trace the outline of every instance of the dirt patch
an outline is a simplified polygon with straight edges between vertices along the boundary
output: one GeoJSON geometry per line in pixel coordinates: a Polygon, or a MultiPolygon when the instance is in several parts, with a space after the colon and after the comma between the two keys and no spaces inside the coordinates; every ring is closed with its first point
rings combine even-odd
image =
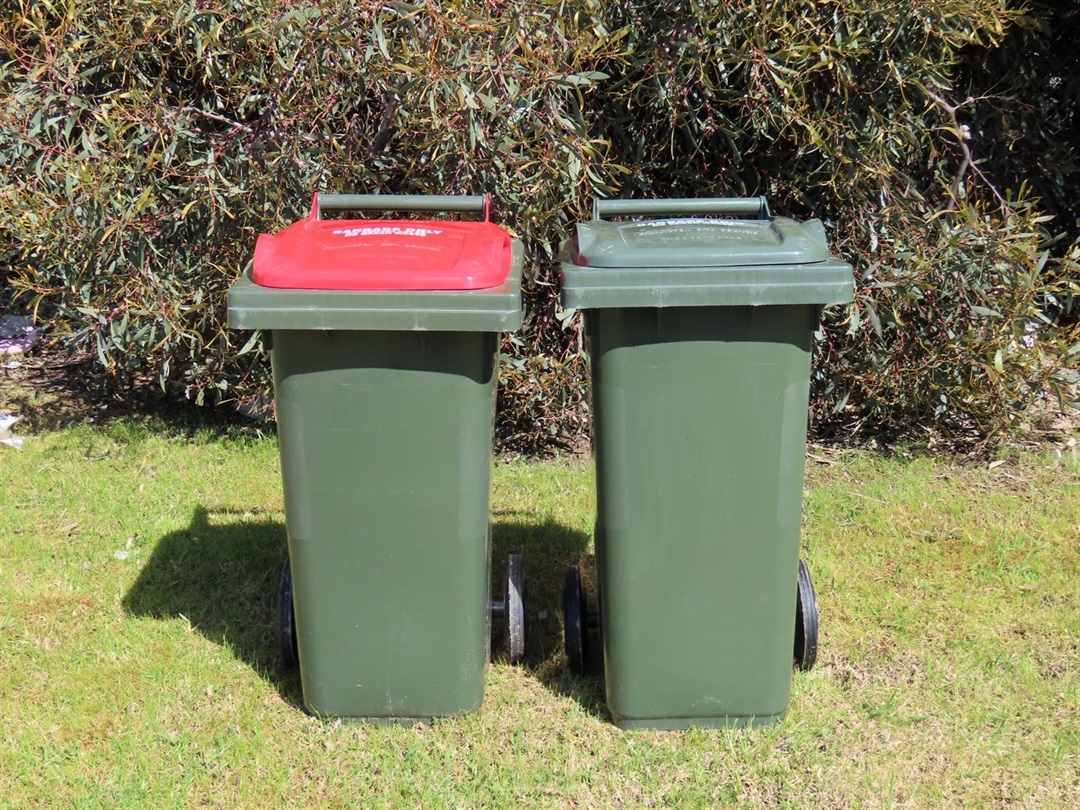
{"type": "MultiPolygon", "coordinates": [[[[100,424],[131,416],[153,416],[172,422],[201,425],[256,427],[263,424],[228,407],[202,407],[167,395],[150,379],[140,380],[130,387],[117,391],[91,355],[73,355],[39,342],[28,355],[0,356],[0,410],[20,417],[16,431],[22,434],[32,434],[81,423],[100,424]]],[[[946,429],[927,425],[897,436],[860,436],[852,425],[850,431],[811,429],[810,464],[827,466],[837,461],[844,452],[853,449],[871,449],[891,456],[922,452],[985,463],[1001,456],[1002,444],[990,441],[973,428],[954,425],[946,429]]],[[[1047,405],[1033,411],[1006,445],[1015,451],[1052,447],[1075,452],[1075,446],[1067,443],[1080,435],[1080,410],[1047,405]]],[[[593,453],[588,435],[570,441],[563,451],[582,458],[593,453]]]]}
{"type": "Polygon", "coordinates": [[[228,426],[253,426],[255,422],[228,408],[199,407],[191,403],[166,396],[159,386],[147,379],[121,390],[112,387],[93,357],[86,355],[73,355],[38,346],[28,355],[3,357],[0,363],[0,410],[20,417],[16,432],[26,435],[62,428],[74,424],[107,424],[118,419],[134,416],[153,416],[171,423],[228,426]]]}
{"type": "Polygon", "coordinates": [[[82,422],[97,422],[103,415],[120,413],[126,406],[129,413],[132,405],[121,397],[104,393],[94,380],[90,359],[36,352],[31,356],[8,357],[0,367],[0,409],[21,417],[18,429],[24,433],[33,433],[82,422]]]}

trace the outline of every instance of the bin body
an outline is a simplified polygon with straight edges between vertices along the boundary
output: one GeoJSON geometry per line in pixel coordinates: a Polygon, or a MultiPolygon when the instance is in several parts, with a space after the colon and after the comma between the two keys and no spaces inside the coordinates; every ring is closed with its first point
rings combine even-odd
{"type": "Polygon", "coordinates": [[[269,329],[291,571],[296,640],[305,706],[315,715],[407,723],[479,708],[490,643],[490,576],[489,491],[499,332],[519,325],[521,247],[516,242],[506,282],[493,289],[441,291],[271,289],[243,277],[230,292],[230,319],[234,326],[269,329]]]}
{"type": "Polygon", "coordinates": [[[615,723],[623,728],[677,728],[771,724],[782,716],[789,702],[812,337],[822,304],[846,297],[851,287],[849,266],[821,257],[807,273],[800,263],[752,266],[753,255],[727,259],[724,236],[710,243],[686,221],[681,227],[704,256],[681,256],[678,233],[666,249],[676,267],[618,267],[634,258],[615,257],[616,267],[591,267],[574,262],[580,244],[569,246],[564,266],[564,302],[584,309],[592,385],[597,496],[596,552],[606,699],[615,723]]]}
{"type": "Polygon", "coordinates": [[[391,717],[405,721],[474,710],[481,704],[489,633],[489,484],[497,355],[496,333],[345,331],[274,331],[272,356],[298,648],[305,703],[313,713],[332,716],[391,717]]]}

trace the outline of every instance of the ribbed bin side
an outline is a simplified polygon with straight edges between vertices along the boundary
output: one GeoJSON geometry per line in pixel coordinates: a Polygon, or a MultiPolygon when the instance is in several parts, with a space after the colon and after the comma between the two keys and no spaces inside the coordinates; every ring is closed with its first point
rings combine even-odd
{"type": "Polygon", "coordinates": [[[673,728],[770,723],[782,716],[789,700],[812,333],[817,323],[817,306],[613,308],[585,312],[592,372],[598,499],[597,550],[607,701],[616,723],[622,727],[673,728]]]}
{"type": "Polygon", "coordinates": [[[313,714],[404,721],[469,711],[481,705],[489,632],[489,489],[498,338],[494,332],[274,331],[272,357],[298,641],[305,704],[313,714]]]}

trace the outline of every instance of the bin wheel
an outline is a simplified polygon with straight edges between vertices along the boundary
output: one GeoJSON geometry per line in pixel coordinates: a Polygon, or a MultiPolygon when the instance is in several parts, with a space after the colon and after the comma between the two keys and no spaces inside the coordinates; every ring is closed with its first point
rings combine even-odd
{"type": "Polygon", "coordinates": [[[585,667],[585,648],[586,608],[585,597],[581,582],[580,572],[577,566],[569,566],[566,572],[563,593],[564,639],[566,653],[570,672],[575,675],[583,675],[585,667]]]}
{"type": "Polygon", "coordinates": [[[509,663],[518,664],[523,660],[525,651],[525,617],[526,613],[525,588],[522,554],[511,553],[509,557],[507,578],[505,590],[505,642],[509,663]]]}
{"type": "Polygon", "coordinates": [[[794,648],[794,666],[801,671],[808,671],[813,667],[816,660],[818,644],[818,616],[815,593],[809,571],[804,561],[800,559],[798,570],[796,613],[794,648]]]}
{"type": "Polygon", "coordinates": [[[278,605],[279,609],[279,639],[281,656],[285,666],[291,668],[296,667],[299,661],[295,623],[295,615],[290,562],[286,560],[282,570],[279,587],[278,605]]]}

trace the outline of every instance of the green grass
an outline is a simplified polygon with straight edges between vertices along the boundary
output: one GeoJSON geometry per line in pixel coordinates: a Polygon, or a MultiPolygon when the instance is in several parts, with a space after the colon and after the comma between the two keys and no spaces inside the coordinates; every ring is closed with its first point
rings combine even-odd
{"type": "Polygon", "coordinates": [[[76,427],[29,437],[22,452],[0,446],[0,790],[5,806],[282,806],[432,807],[786,806],[1069,806],[1080,786],[1077,647],[1080,630],[1080,464],[1073,454],[1021,456],[991,470],[948,461],[851,453],[808,467],[803,543],[818,593],[823,639],[816,669],[794,675],[790,712],[781,726],[750,731],[619,732],[607,720],[600,683],[567,675],[561,648],[559,593],[564,565],[590,553],[593,504],[591,466],[584,461],[500,462],[494,467],[494,551],[525,550],[533,617],[526,666],[491,665],[483,711],[421,727],[373,727],[319,721],[301,711],[299,679],[280,668],[275,643],[276,584],[286,542],[275,440],[209,431],[189,435],[128,419],[104,428],[76,427]]]}

